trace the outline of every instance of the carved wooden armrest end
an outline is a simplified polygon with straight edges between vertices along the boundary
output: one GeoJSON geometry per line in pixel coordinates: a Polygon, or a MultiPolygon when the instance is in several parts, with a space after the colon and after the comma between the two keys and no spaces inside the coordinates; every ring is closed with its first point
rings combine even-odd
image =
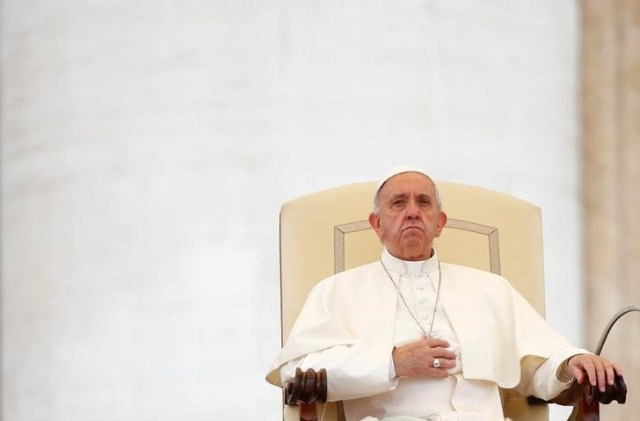
{"type": "Polygon", "coordinates": [[[325,403],[327,399],[327,374],[325,369],[322,369],[317,372],[313,369],[309,369],[303,372],[300,368],[297,368],[294,380],[287,384],[285,392],[285,403],[289,405],[310,404],[315,402],[320,403],[325,403]]]}
{"type": "Polygon", "coordinates": [[[605,392],[601,392],[598,388],[586,383],[580,385],[576,383],[570,388],[549,402],[567,406],[577,404],[582,400],[588,405],[601,403],[608,404],[615,400],[622,405],[626,402],[627,388],[626,384],[622,376],[617,375],[613,385],[607,385],[605,392]]]}
{"type": "Polygon", "coordinates": [[[578,421],[589,420],[599,421],[599,404],[608,404],[615,400],[620,404],[626,403],[627,388],[626,384],[622,376],[616,375],[615,381],[613,385],[607,385],[605,392],[600,392],[598,388],[587,383],[580,385],[576,383],[557,397],[549,401],[544,401],[531,396],[528,399],[529,404],[538,404],[553,403],[566,406],[573,406],[575,407],[569,419],[578,421]]]}

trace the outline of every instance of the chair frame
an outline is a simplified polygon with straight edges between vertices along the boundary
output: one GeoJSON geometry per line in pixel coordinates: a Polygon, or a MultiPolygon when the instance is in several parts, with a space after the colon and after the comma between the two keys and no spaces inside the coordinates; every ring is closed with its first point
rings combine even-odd
{"type": "MultiPolygon", "coordinates": [[[[382,248],[367,220],[376,186],[376,181],[343,186],[310,194],[283,204],[280,215],[280,245],[282,342],[287,337],[309,291],[316,282],[330,275],[377,259],[382,248]],[[374,235],[361,241],[377,243],[377,250],[369,250],[360,254],[360,248],[350,243],[374,235]],[[324,210],[341,209],[338,217],[324,210]],[[325,263],[318,265],[313,263],[310,256],[325,263]]],[[[440,260],[473,266],[505,276],[544,318],[544,283],[541,211],[537,206],[509,195],[477,187],[447,182],[436,182],[443,201],[443,210],[450,216],[441,236],[435,244],[440,260]],[[465,241],[483,249],[481,261],[461,262],[455,252],[463,256],[478,254],[476,250],[467,253],[464,249],[470,247],[465,241]],[[463,247],[447,245],[454,242],[445,238],[466,235],[463,247]],[[486,209],[478,214],[477,209],[486,209]]],[[[301,405],[304,420],[314,419],[309,406],[324,401],[318,398],[327,392],[311,381],[320,373],[301,373],[305,378],[299,378],[286,387],[285,400],[286,405],[301,405]],[[301,386],[313,395],[309,396],[299,390],[301,386]]],[[[525,419],[548,420],[546,403],[503,392],[503,405],[507,417],[511,411],[528,414],[525,419]]],[[[587,392],[582,389],[574,394],[570,404],[575,404],[582,395],[586,404],[587,392]]],[[[592,396],[588,402],[593,403],[593,392],[589,391],[592,396]]],[[[338,420],[343,415],[338,408],[338,420]]]]}

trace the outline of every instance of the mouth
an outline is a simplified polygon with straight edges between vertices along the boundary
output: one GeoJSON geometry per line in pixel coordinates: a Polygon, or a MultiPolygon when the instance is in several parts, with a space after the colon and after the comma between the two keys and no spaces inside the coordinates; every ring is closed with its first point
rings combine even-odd
{"type": "Polygon", "coordinates": [[[413,225],[414,226],[409,226],[402,229],[402,232],[405,232],[409,231],[414,230],[424,231],[421,227],[413,225]]]}

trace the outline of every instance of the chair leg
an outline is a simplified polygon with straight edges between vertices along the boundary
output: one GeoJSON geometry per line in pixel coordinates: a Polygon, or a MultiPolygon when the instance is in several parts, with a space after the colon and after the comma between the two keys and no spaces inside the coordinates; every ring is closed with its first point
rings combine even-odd
{"type": "Polygon", "coordinates": [[[586,391],[581,398],[578,404],[577,419],[579,421],[600,421],[599,412],[599,401],[595,395],[596,388],[591,387],[587,387],[586,391]]]}
{"type": "Polygon", "coordinates": [[[317,405],[314,401],[314,403],[307,404],[303,403],[299,404],[300,412],[300,421],[318,421],[317,409],[317,405]]]}

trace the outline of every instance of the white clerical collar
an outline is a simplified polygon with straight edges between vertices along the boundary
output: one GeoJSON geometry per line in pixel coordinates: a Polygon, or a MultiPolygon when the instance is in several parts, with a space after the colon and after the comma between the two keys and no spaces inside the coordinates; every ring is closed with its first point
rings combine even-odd
{"type": "Polygon", "coordinates": [[[381,258],[385,266],[391,271],[401,274],[416,274],[423,273],[428,274],[432,272],[436,272],[438,269],[438,258],[435,249],[432,257],[426,260],[418,261],[408,261],[397,258],[391,255],[387,249],[385,248],[382,253],[381,258]]]}

